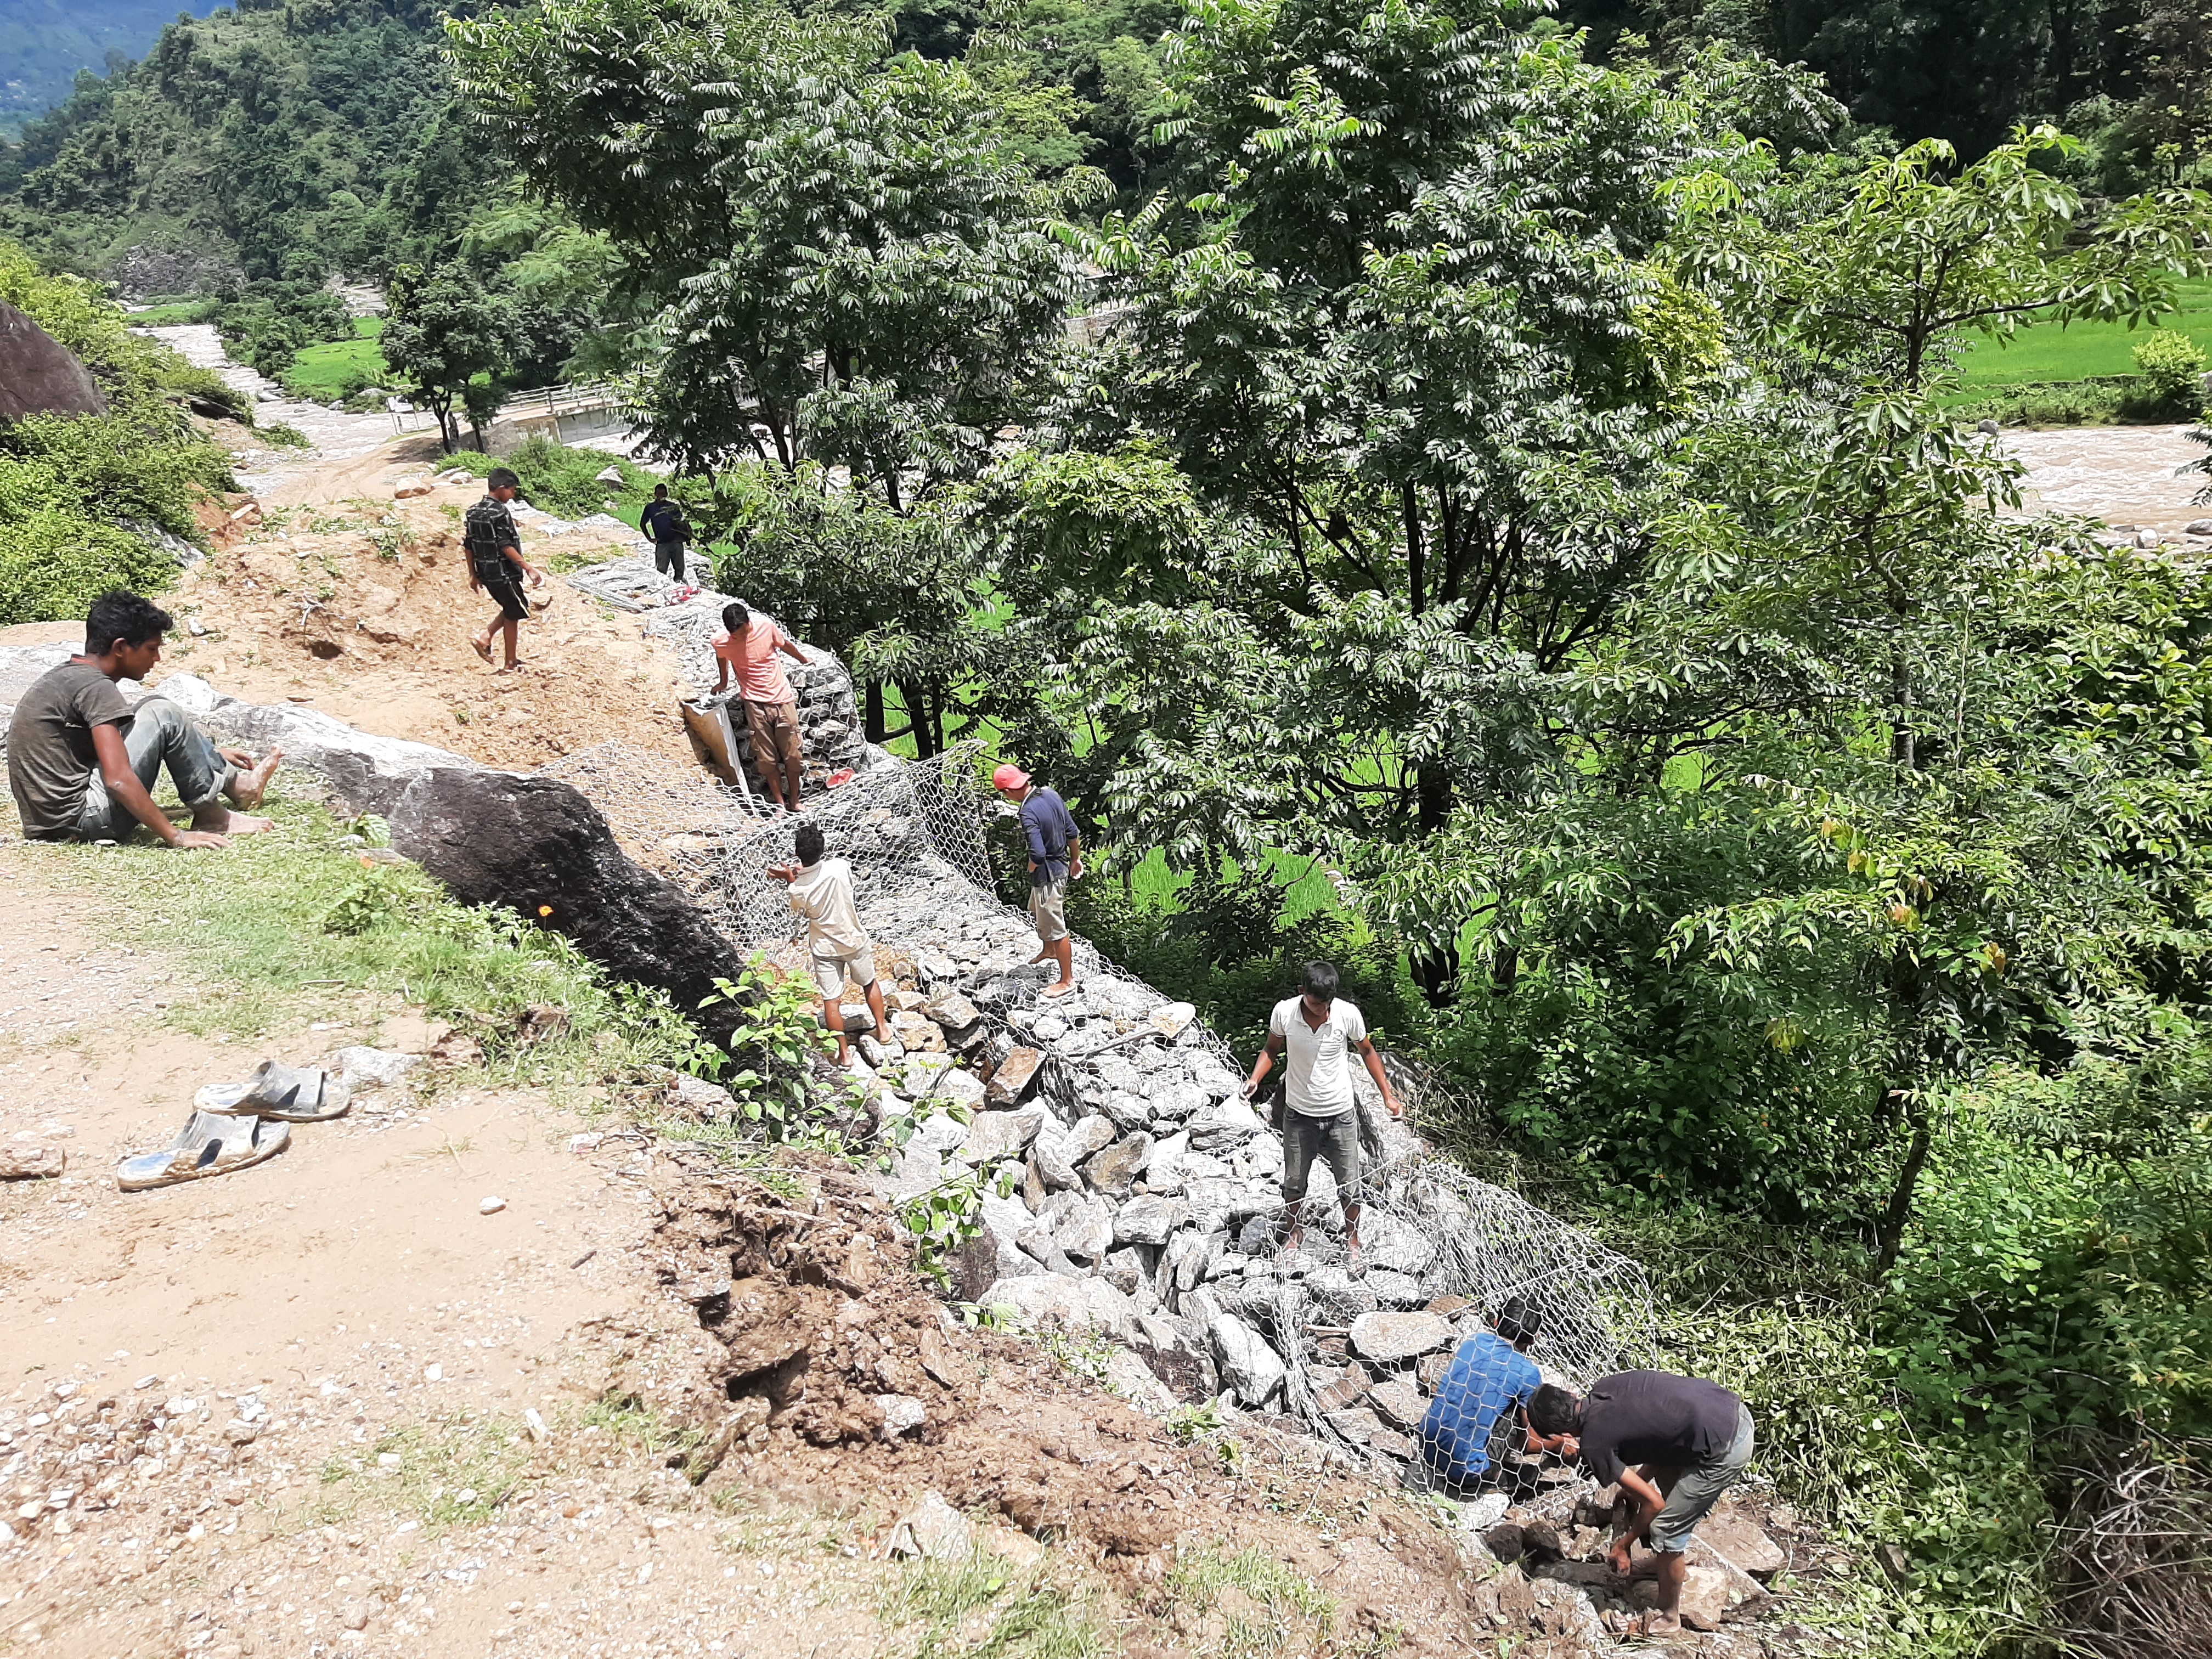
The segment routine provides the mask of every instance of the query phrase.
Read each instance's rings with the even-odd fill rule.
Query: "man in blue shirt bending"
[[[1544,1381],[1540,1370],[1526,1355],[1540,1328],[1540,1314],[1517,1295],[1504,1304],[1488,1331],[1479,1332],[1461,1344],[1435,1393],[1419,1433],[1425,1463],[1447,1496],[1468,1498],[1492,1472],[1492,1450],[1501,1456],[1510,1448],[1523,1406]]]
[[[1036,786],[1029,775],[1010,763],[999,765],[993,775],[993,785],[1006,799],[1017,803],[1028,845],[1031,890],[1029,908],[1039,938],[1040,950],[1033,961],[1054,960],[1060,977],[1042,989],[1041,997],[1059,1000],[1076,989],[1070,933],[1064,913],[1068,881],[1082,873],[1079,833],[1062,799],[1051,788]]]

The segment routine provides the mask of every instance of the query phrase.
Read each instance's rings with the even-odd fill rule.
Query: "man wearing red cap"
[[[1029,908],[1042,945],[1034,961],[1054,960],[1060,977],[1040,993],[1046,999],[1064,998],[1076,988],[1071,939],[1064,914],[1067,882],[1082,873],[1079,833],[1062,799],[1051,788],[1035,786],[1030,775],[1009,763],[998,766],[993,775],[993,784],[1005,798],[1017,803],[1028,843],[1031,889]]]

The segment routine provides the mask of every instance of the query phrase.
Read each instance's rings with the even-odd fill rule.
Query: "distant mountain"
[[[214,9],[214,0],[190,0],[181,8],[177,0],[0,0],[0,136],[14,136],[27,121],[64,100],[81,70],[101,73],[143,55],[166,26],[183,11],[203,17]]]
[[[109,278],[136,295],[213,294],[252,280],[320,283],[327,271],[380,275],[409,246],[437,241],[448,216],[467,211],[475,189],[497,173],[451,112],[440,16],[471,9],[476,0],[235,0],[199,20],[181,16],[162,27],[136,62],[76,86],[62,103],[24,125],[18,143],[0,147],[0,234],[26,244],[50,267]],[[124,0],[69,0],[90,13],[120,9]],[[27,0],[0,0],[0,17],[11,17]]]

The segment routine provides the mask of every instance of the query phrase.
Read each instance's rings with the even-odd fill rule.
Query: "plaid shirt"
[[[488,494],[470,507],[465,520],[464,539],[475,575],[480,580],[510,578],[515,574],[505,549],[520,550],[520,536],[508,506]]]

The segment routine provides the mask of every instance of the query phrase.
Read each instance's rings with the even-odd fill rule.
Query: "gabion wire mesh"
[[[1505,1455],[1528,1377],[1481,1332],[1508,1299],[1518,1296],[1540,1310],[1544,1322],[1531,1356],[1548,1374],[1581,1382],[1632,1364],[1650,1350],[1654,1306],[1642,1268],[1582,1231],[1431,1152],[1369,1098],[1363,1103],[1364,1261],[1355,1273],[1343,1248],[1337,1192],[1324,1164],[1316,1163],[1302,1212],[1308,1229],[1297,1271],[1275,1271],[1284,1206],[1242,1204],[1224,1233],[1184,1254],[1185,1272],[1160,1275],[1164,1307],[1210,1279],[1212,1264],[1231,1250],[1269,1269],[1245,1268],[1236,1304],[1284,1361],[1285,1406],[1361,1457],[1405,1460],[1425,1437],[1444,1468],[1518,1479],[1529,1474]],[[1243,1072],[1235,1054],[1186,1005],[1173,1003],[1079,937],[1073,943],[1080,994],[1051,1001],[1040,995],[1056,969],[1039,962],[1030,920],[996,897],[986,836],[995,803],[982,775],[981,744],[970,741],[925,762],[880,759],[847,783],[808,801],[803,817],[823,828],[829,853],[852,862],[857,907],[874,940],[909,955],[925,983],[963,993],[1006,1042],[1031,1045],[1048,1056],[1038,1085],[1064,1121],[1096,1109],[1101,1068],[1170,1066],[1182,1078]],[[609,743],[546,767],[592,799],[626,843],[691,894],[743,953],[786,953],[804,927],[768,868],[792,860],[798,817],[760,817],[740,793],[677,763]],[[1399,1363],[1370,1364],[1368,1382],[1391,1394],[1358,1393],[1346,1404],[1344,1335],[1363,1313],[1431,1310],[1450,1319],[1450,1340]],[[1442,1079],[1400,1066],[1398,1085],[1416,1120],[1449,1098]],[[1559,1507],[1561,1489],[1547,1489],[1540,1507]]]

